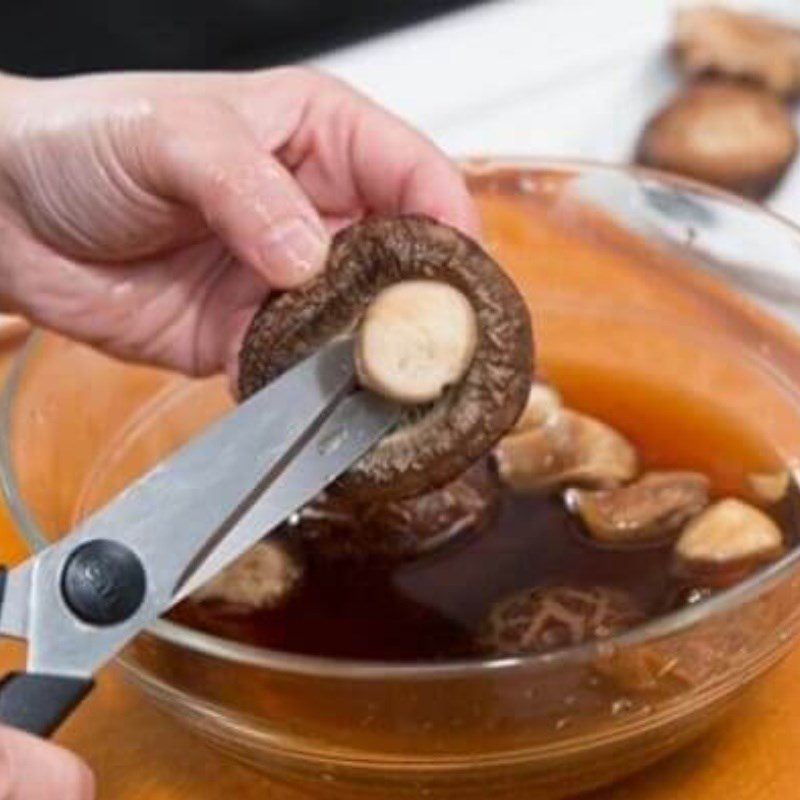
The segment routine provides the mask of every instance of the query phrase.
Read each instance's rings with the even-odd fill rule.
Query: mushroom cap
[[[430,553],[457,538],[484,529],[494,518],[500,504],[500,484],[487,458],[482,459],[453,481],[437,489],[413,498],[356,504],[345,498],[324,494],[300,512],[292,527],[302,539],[310,556],[330,561],[344,561],[361,563],[406,561]]]
[[[476,243],[452,228],[418,215],[389,218],[371,218],[340,231],[333,240],[326,269],[318,278],[299,290],[269,295],[251,323],[240,352],[239,393],[244,400],[333,337],[353,331],[371,302],[382,289],[400,281],[421,279],[448,283],[468,298],[477,319],[477,341],[473,358],[463,378],[429,406],[409,409],[400,425],[338,480],[337,491],[363,501],[414,496],[452,481],[483,455],[513,426],[525,406],[532,374],[533,344],[530,317],[525,301],[509,277]]]
[[[718,80],[704,80],[682,91],[651,119],[642,133],[637,149],[637,163],[688,176],[757,199],[765,197],[778,183],[796,154],[798,139],[791,117],[781,102],[768,92],[754,87]]]
[[[479,644],[482,650],[497,655],[510,655],[526,653],[542,653],[615,635],[643,621],[644,616],[631,597],[621,589],[605,586],[588,586],[552,585],[523,590],[500,601],[492,607],[479,633]]]

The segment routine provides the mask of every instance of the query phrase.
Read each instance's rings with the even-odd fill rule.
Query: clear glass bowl
[[[792,647],[800,620],[800,553],[796,550],[756,576],[706,602],[660,618],[616,638],[544,655],[468,662],[404,664],[353,662],[299,656],[242,645],[162,620],[126,648],[119,660],[130,679],[152,700],[212,744],[280,780],[306,789],[312,796],[529,798],[562,797],[621,778],[690,742],[716,720],[744,688]],[[560,315],[568,317],[573,345],[593,359],[608,351],[626,369],[657,369],[668,383],[671,354],[681,351],[680,370],[696,371],[696,387],[769,440],[790,465],[800,453],[800,332],[800,270],[800,231],[760,208],[698,185],[639,170],[525,160],[491,160],[466,165],[477,193],[513,185],[522,197],[542,198],[558,223],[579,225],[587,207],[596,206],[650,246],[685,254],[695,272],[736,287],[748,300],[737,312],[743,320],[755,306],[779,318],[784,344],[765,353],[762,343],[710,314],[695,314],[690,325],[679,307],[641,288],[622,297],[617,282],[602,291],[573,294],[555,284],[545,300],[525,279],[526,238],[505,219],[506,254],[519,261],[512,271],[533,304],[551,309],[540,315],[539,348],[544,360],[562,344]],[[50,334],[37,334],[18,359],[1,407],[0,474],[15,520],[33,548],[51,541],[231,405],[223,380],[194,381],[150,368],[122,364]],[[724,389],[748,386],[750,372],[765,375],[782,389],[762,395]],[[598,324],[618,343],[612,348],[598,341]]]

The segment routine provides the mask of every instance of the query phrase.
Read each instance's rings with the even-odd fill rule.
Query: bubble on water
[[[570,717],[564,717],[557,720],[554,725],[555,730],[560,731],[566,728],[572,721]]]

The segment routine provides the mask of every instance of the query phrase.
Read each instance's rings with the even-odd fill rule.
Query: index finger
[[[420,213],[452,226],[473,238],[480,238],[480,224],[476,206],[467,188],[465,178],[455,163],[427,138],[388,112],[364,100],[353,121],[353,139],[351,149],[351,171],[356,188],[364,203],[370,210],[380,213]]]

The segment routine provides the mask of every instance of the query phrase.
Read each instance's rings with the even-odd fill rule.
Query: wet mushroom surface
[[[344,229],[335,236],[324,272],[317,279],[299,290],[269,295],[250,326],[240,352],[239,393],[245,399],[331,338],[357,331],[357,362],[361,379],[370,387],[410,406],[401,424],[337,481],[337,492],[364,501],[410,497],[439,487],[458,477],[516,423],[527,401],[533,358],[533,342],[528,308],[512,281],[480,246],[457,231],[420,216],[369,219]],[[418,314],[422,305],[437,313]]]
[[[593,490],[570,489],[565,497],[568,507],[581,517],[589,535],[595,540],[614,545],[637,544],[659,541],[678,532],[708,504],[709,479],[701,473],[670,471],[647,473],[628,485],[608,490]]]
[[[373,563],[409,560],[430,553],[463,535],[480,533],[495,518],[500,502],[500,483],[488,459],[482,459],[457,478],[444,486],[413,498],[357,503],[335,496],[324,495],[300,511],[288,526],[291,532],[302,539],[311,557],[324,560]]]

